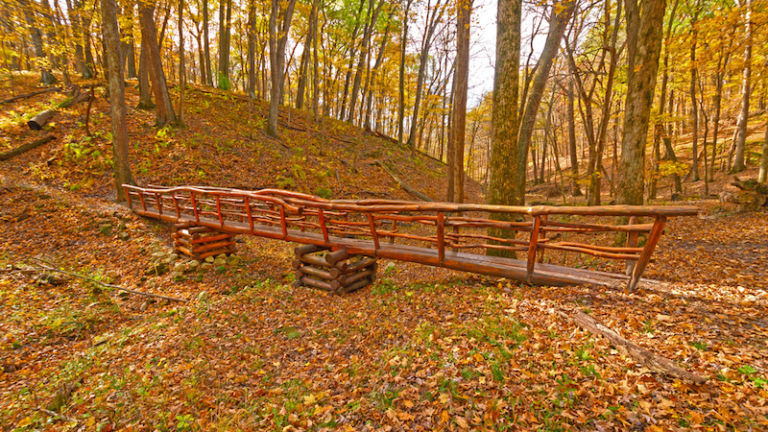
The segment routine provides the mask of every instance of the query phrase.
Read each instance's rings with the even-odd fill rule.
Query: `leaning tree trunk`
[[[114,0],[101,0],[103,37],[105,46],[106,74],[108,79],[112,132],[113,157],[114,161],[113,168],[118,203],[125,200],[125,193],[122,184],[135,184],[130,169],[128,149],[129,145],[127,127],[122,64],[120,60],[120,40],[117,17],[117,8]]]
[[[165,75],[162,67],[160,50],[157,42],[158,40],[153,16],[154,12],[154,6],[144,3],[140,3],[140,18],[142,34],[142,45],[146,45],[146,59],[147,67],[152,84],[152,89],[155,97],[157,126],[162,126],[169,123],[176,123],[177,119],[173,108],[167,86]]]
[[[638,0],[625,0],[627,27],[627,55],[628,59],[627,76],[627,89],[622,148],[617,195],[619,202],[626,204],[642,204],[644,199],[644,176],[645,150],[651,106],[656,80],[660,52],[665,4],[665,0],[645,0],[638,5]]]

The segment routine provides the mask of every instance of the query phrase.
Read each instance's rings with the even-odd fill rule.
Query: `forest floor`
[[[109,167],[109,118],[103,98],[92,105],[90,139],[83,133],[84,104],[57,115],[50,130],[34,133],[24,130],[22,113],[35,112],[49,101],[44,97],[0,108],[0,152],[45,132],[57,135],[55,142],[0,165],[0,430],[732,430],[768,429],[768,237],[766,213],[738,213],[731,205],[709,200],[690,202],[702,208],[700,217],[672,219],[645,275],[666,283],[632,293],[588,287],[541,287],[404,263],[381,263],[377,284],[349,295],[336,296],[293,286],[290,244],[242,236],[235,257],[208,269],[192,269],[172,255],[169,226],[138,217],[114,203]],[[338,197],[390,196],[410,199],[373,161],[384,159],[422,190],[436,198],[444,192],[444,165],[326,118],[321,128],[301,118],[286,124],[314,132],[286,129],[281,140],[266,139],[260,131],[265,105],[253,104],[253,129],[239,121],[250,107],[233,96],[190,91],[185,129],[153,129],[151,112],[129,111],[136,174],[140,183],[278,186]],[[684,382],[649,371],[609,345],[605,339],[583,331],[557,313],[582,310],[639,344],[708,379],[703,385]],[[62,268],[131,289],[189,300],[181,303],[122,293],[97,284],[40,270],[36,257]],[[479,185],[470,184],[470,195],[480,201]]]

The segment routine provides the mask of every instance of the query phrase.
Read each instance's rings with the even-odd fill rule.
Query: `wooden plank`
[[[627,284],[627,291],[634,291],[637,287],[643,272],[650,259],[651,255],[661,236],[666,222],[666,217],[662,216],[658,216],[655,221],[654,226],[650,233],[643,251],[634,268]]]

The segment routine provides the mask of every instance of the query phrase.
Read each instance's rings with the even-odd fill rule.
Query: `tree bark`
[[[521,0],[499,0],[497,11],[496,59],[493,96],[493,108],[491,124],[491,145],[490,174],[487,200],[489,204],[512,205],[522,205],[524,201],[524,191],[519,190],[520,178],[517,145],[519,132],[518,103],[520,78]],[[513,237],[514,232],[498,230],[488,230],[490,236]],[[500,220],[514,220],[514,216],[504,213],[493,214]],[[514,254],[489,249],[489,254],[510,256]],[[525,173],[522,174],[524,184]]]
[[[625,204],[642,204],[644,200],[644,176],[645,151],[651,104],[655,86],[660,52],[665,4],[665,0],[642,0],[638,6],[638,0],[625,0],[627,28],[628,65],[627,70],[627,89],[622,148],[617,196],[619,202]]]
[[[454,154],[454,166],[453,170],[455,189],[455,193],[449,190],[448,200],[460,203],[464,201],[464,155],[466,124],[466,116],[468,85],[469,63],[470,29],[473,0],[458,0],[456,5],[457,11],[456,29],[457,33],[456,40],[456,63],[453,81],[454,91],[454,98],[452,111],[453,115],[451,127],[449,131],[449,139],[453,144],[448,146],[453,148]]]
[[[270,98],[270,105],[268,121],[266,127],[267,134],[273,137],[278,137],[278,122],[279,108],[282,98],[285,62],[285,48],[289,31],[296,0],[288,0],[283,10],[280,6],[281,0],[272,0],[269,24],[270,64],[271,79]],[[278,26],[278,18],[281,22]]]
[[[661,87],[659,99],[658,115],[655,123],[654,130],[653,147],[651,176],[648,195],[649,199],[655,199],[657,194],[657,186],[659,171],[659,163],[661,159],[661,153],[660,149],[662,139],[665,134],[665,109],[669,76],[669,72],[668,67],[670,52],[672,26],[679,1],[675,0],[668,18],[664,39],[664,46],[665,54],[663,58],[663,70]]]
[[[569,152],[571,168],[572,193],[573,197],[582,196],[582,194],[579,183],[579,170],[578,163],[577,146],[575,130],[574,94],[573,85],[573,78],[571,77],[568,82],[567,99],[568,97],[567,106],[568,127],[569,141]]]
[[[761,162],[758,177],[758,183],[768,183],[768,124],[766,124],[766,131],[763,143],[762,148]]]
[[[183,16],[184,0],[179,0],[178,5],[178,15],[179,49],[179,97],[177,119],[178,124],[183,124],[184,94],[185,96],[186,79],[185,54],[184,47]]]
[[[297,109],[303,109],[308,78],[309,64],[313,39],[316,32],[315,26],[317,25],[317,6],[318,0],[313,0],[308,21],[307,33],[303,47],[302,55],[300,60],[299,75],[299,79],[297,87],[297,92],[296,105]]]
[[[122,185],[135,183],[131,174],[128,149],[129,145],[126,116],[126,107],[124,93],[124,84],[122,64],[120,60],[120,41],[117,16],[117,8],[114,0],[101,0],[103,37],[106,49],[105,58],[107,67],[106,74],[108,80],[112,131],[113,167],[117,201],[121,202],[125,200],[125,192]]]
[[[403,16],[403,30],[401,38],[399,73],[399,93],[397,135],[398,133],[398,142],[402,144],[404,136],[405,91],[405,73],[406,53],[409,23],[409,18],[410,8],[413,0],[405,0],[405,6]]]
[[[361,41],[361,48],[359,54],[358,66],[354,76],[353,85],[350,97],[350,103],[347,122],[353,123],[356,113],[357,102],[363,75],[369,63],[370,43],[372,34],[380,11],[384,3],[384,0],[380,0],[374,9],[374,0],[369,0],[368,14],[368,18],[364,27],[363,37]]]
[[[152,101],[149,73],[149,68],[147,56],[148,49],[146,44],[142,41],[140,52],[138,77],[139,95],[139,103],[137,106],[138,109],[142,109],[149,110],[155,107]]]
[[[248,44],[247,60],[248,70],[248,89],[247,91],[250,98],[254,99],[256,96],[256,77],[255,62],[256,40],[257,29],[256,20],[256,7],[255,0],[248,0],[248,30],[247,34]]]
[[[742,95],[739,115],[737,120],[735,141],[733,145],[735,150],[731,173],[737,173],[742,171],[746,168],[745,161],[745,148],[749,110],[749,102],[751,91],[751,70],[753,35],[752,10],[752,0],[743,0],[742,7],[745,8],[745,34],[744,65],[742,73],[741,94]]]
[[[230,42],[231,36],[230,32],[231,26],[231,10],[232,0],[221,0],[219,11],[219,56],[217,86],[220,88],[229,89],[231,85],[229,79],[230,53]]]
[[[142,45],[146,47],[146,61],[150,79],[152,83],[152,89],[155,97],[157,126],[162,126],[169,123],[176,123],[177,119],[171,101],[161,60],[160,50],[153,16],[154,12],[154,6],[142,2],[140,5],[140,18],[142,34]]]
[[[413,110],[409,136],[407,143],[409,147],[415,148],[415,143],[416,133],[418,129],[418,122],[419,110],[421,101],[423,84],[426,77],[427,67],[427,63],[434,33],[447,7],[447,3],[441,4],[441,0],[437,0],[435,4],[428,8],[427,24],[421,49],[417,79],[414,106]]]
[[[208,30],[209,20],[208,0],[202,0],[202,4],[203,22],[202,27],[203,31],[204,55],[205,63],[200,67],[204,67],[207,86],[213,86],[213,80],[211,64],[209,29]]]
[[[692,127],[692,181],[699,181],[698,158],[698,140],[699,118],[697,95],[697,78],[696,53],[698,32],[696,26],[700,9],[700,1],[697,1],[690,23],[691,29],[690,58],[691,65],[690,72],[690,87]]]

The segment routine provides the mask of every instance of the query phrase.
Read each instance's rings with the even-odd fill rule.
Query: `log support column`
[[[233,234],[223,233],[204,226],[198,226],[186,223],[175,225],[176,231],[174,234],[174,247],[177,252],[196,260],[203,260],[210,256],[215,256],[221,254],[230,254],[234,252],[235,243]]]
[[[376,276],[377,264],[375,258],[356,256],[348,254],[347,250],[343,248],[334,250],[313,245],[298,246],[294,250],[296,257],[294,264],[296,271],[296,285],[312,287],[339,294],[351,292],[372,284]]]

